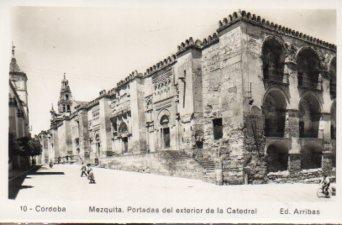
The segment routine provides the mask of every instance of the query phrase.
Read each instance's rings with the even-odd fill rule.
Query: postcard
[[[2,141],[0,222],[30,222],[199,223],[341,223],[340,165],[339,142],[341,134],[336,113],[339,79],[337,65],[338,26],[340,7],[337,1],[278,2],[277,7],[260,0],[260,5],[229,1],[165,1],[59,2],[2,2],[3,23],[1,100],[3,106],[1,131],[4,137]]]

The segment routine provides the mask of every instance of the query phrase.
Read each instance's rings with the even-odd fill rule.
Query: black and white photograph
[[[92,213],[104,210],[118,217],[131,213],[136,220],[147,218],[165,218],[171,221],[199,221],[203,218],[220,218],[222,223],[237,216],[251,219],[261,217],[262,210],[254,205],[271,203],[284,204],[284,208],[274,209],[283,219],[286,213],[303,221],[329,216],[320,207],[338,205],[339,194],[336,138],[341,134],[336,127],[337,67],[337,2],[334,7],[310,8],[300,7],[270,9],[266,7],[229,7],[229,2],[205,8],[204,3],[210,5],[210,1],[201,1],[198,6],[191,6],[194,2],[159,4],[152,0],[140,5],[113,1],[111,6],[15,5],[8,8],[8,24],[7,59],[3,59],[8,69],[8,91],[3,96],[8,96],[8,140],[8,156],[7,160],[8,176],[6,200],[12,204],[23,202],[65,202],[85,204],[85,212]],[[36,213],[62,211],[69,207],[44,205],[32,205]],[[103,202],[114,202],[100,206],[91,202]]]

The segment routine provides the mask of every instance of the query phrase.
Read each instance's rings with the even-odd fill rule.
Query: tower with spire
[[[61,82],[61,86],[60,95],[58,103],[58,113],[62,114],[71,112],[72,102],[73,102],[71,90],[67,79],[65,74],[64,72],[63,79]]]
[[[21,71],[19,65],[18,67],[17,61],[15,57],[15,47],[13,43],[12,44],[12,55],[10,64],[9,77],[10,80],[13,84],[17,93],[18,94],[24,108],[27,117],[29,112],[28,107],[28,101],[27,82],[27,78],[26,73],[25,73]]]

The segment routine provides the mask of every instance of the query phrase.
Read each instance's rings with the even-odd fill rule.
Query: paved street
[[[209,201],[219,202],[223,200],[236,201],[278,201],[283,202],[304,201],[308,202],[327,201],[334,201],[335,197],[328,199],[316,197],[317,184],[278,184],[256,185],[220,186],[195,180],[149,174],[145,174],[96,168],[94,170],[96,180],[96,184],[89,184],[85,177],[80,178],[80,165],[55,165],[52,169],[45,167],[40,168],[37,172],[27,176],[22,185],[24,188],[20,189],[16,199],[17,200],[42,199],[80,201],[84,200],[88,201],[97,200],[110,200],[118,202],[133,199],[139,199],[139,201],[166,201],[170,202],[185,201],[197,202],[202,201]]]

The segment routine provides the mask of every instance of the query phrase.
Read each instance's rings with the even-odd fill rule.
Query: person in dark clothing
[[[323,175],[322,182],[321,180],[322,188],[322,192],[327,196],[329,195],[330,179],[326,176],[328,175]]]
[[[88,173],[89,184],[95,184],[95,182],[94,173],[92,169],[90,169]]]
[[[81,176],[82,178],[84,174],[87,178],[87,171],[86,164],[85,166],[82,162],[81,172]]]

